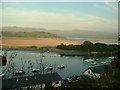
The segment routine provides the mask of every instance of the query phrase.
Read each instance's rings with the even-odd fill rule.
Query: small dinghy
[[[107,62],[101,62],[101,64],[107,64]]]
[[[95,59],[95,61],[99,61],[101,59]]]
[[[45,67],[45,70],[52,70],[54,68],[50,67]]]
[[[31,72],[39,72],[41,70],[37,68],[35,68],[31,70],[33,71]]]
[[[113,56],[109,57],[109,59],[116,59],[114,58],[116,57]]]
[[[25,71],[21,70],[20,71],[16,71],[16,75],[20,75],[25,74]]]
[[[59,65],[58,68],[61,69],[65,68],[65,66],[63,65]]]
[[[86,59],[83,61],[88,62],[96,61],[93,59]]]
[[[97,62],[92,62],[91,65],[97,65]]]
[[[53,68],[51,64],[46,67],[45,66],[45,70],[52,70]]]
[[[1,75],[0,73],[0,77],[5,77],[6,75],[2,73]]]

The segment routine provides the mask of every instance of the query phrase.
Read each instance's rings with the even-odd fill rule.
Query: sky
[[[27,27],[44,28],[50,30],[76,30],[74,29],[81,30],[86,30],[106,32],[117,32],[118,30],[118,3],[116,2],[109,2],[105,1],[107,2],[2,2],[2,7],[0,8],[0,12],[2,16],[2,26],[14,26]]]

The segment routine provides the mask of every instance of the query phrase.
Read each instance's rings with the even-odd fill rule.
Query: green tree
[[[93,43],[89,41],[85,41],[82,45],[81,43],[81,49],[84,51],[88,51],[89,48],[90,51],[94,51],[94,44]]]

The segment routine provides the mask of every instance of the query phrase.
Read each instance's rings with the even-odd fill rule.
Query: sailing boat
[[[45,66],[45,70],[52,70],[54,68],[50,65],[49,64],[46,68]]]
[[[62,64],[63,65],[59,65],[58,68],[61,69],[65,68],[66,67]]]
[[[89,62],[96,61],[94,59],[88,58],[84,60],[85,62]],[[88,57],[89,57],[89,48],[88,50]]]
[[[32,69],[32,72],[39,72],[41,70],[39,68],[36,68]]]
[[[111,56],[109,57],[108,58],[112,60],[116,58],[112,55],[112,51],[111,53]]]
[[[38,68],[37,66],[36,68],[32,68],[32,72],[35,73],[36,72],[40,72],[40,68]],[[36,58],[36,62],[38,65],[40,67],[39,63]]]
[[[21,70],[20,71],[16,71],[16,75],[20,75],[25,74],[25,71]]]
[[[25,74],[25,71],[23,69],[25,65],[26,62],[23,62],[22,58],[21,57],[22,66],[22,70],[16,71],[16,75],[21,75]]]
[[[6,76],[3,72],[2,74],[1,72],[0,77],[5,77]]]
[[[97,62],[94,61],[90,64],[93,65],[97,65]]]

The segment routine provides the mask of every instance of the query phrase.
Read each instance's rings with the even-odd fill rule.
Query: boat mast
[[[89,47],[88,49],[88,58],[90,56]]]
[[[15,72],[15,64],[13,60],[17,55],[17,53],[15,52],[13,52],[10,57],[9,65],[10,67],[8,69],[12,75],[12,78],[14,78]]]

